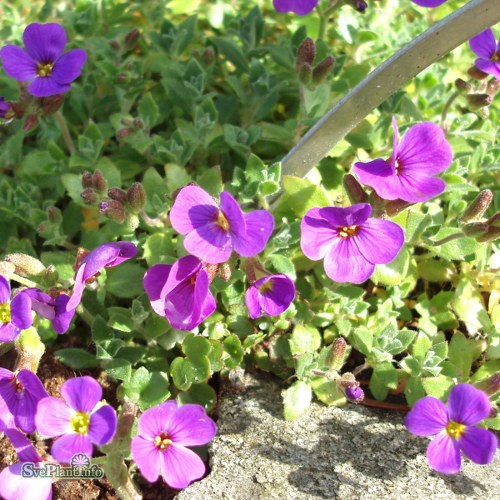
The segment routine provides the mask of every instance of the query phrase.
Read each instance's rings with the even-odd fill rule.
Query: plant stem
[[[31,288],[36,287],[37,287],[37,283],[34,282],[26,278],[20,276],[14,273],[9,277],[13,280],[23,285]]]
[[[443,109],[441,116],[441,126],[444,130],[446,128],[445,126],[445,122],[447,115],[448,112],[452,104],[459,95],[459,91],[455,91],[450,97],[447,101]]]
[[[433,246],[439,246],[459,238],[464,237],[464,233],[454,233],[440,240],[436,241],[431,241],[427,244],[429,244]]]
[[[65,119],[60,110],[53,114],[59,127],[64,141],[68,150],[70,154],[75,154],[76,150],[73,140],[71,136]]]

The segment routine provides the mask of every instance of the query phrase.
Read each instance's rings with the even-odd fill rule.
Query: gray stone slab
[[[241,394],[228,394],[222,399],[218,424],[219,432],[210,447],[212,472],[204,479],[192,485],[177,496],[177,500],[332,499],[433,499],[437,500],[460,499],[500,500],[500,457],[498,453],[495,462],[486,466],[478,466],[465,459],[461,474],[454,476],[446,476],[431,471],[426,463],[425,452],[428,440],[410,435],[404,427],[402,414],[353,405],[343,408],[329,408],[319,403],[313,403],[307,415],[298,421],[285,422],[282,415],[281,391],[283,387],[277,382],[263,377],[250,379],[247,391]]]

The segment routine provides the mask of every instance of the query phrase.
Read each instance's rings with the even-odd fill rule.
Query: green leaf
[[[422,379],[422,384],[427,395],[435,397],[439,399],[444,399],[447,394],[453,385],[455,385],[452,379],[448,377],[440,375],[435,377],[426,377]]]
[[[150,92],[148,92],[143,96],[138,105],[138,109],[139,117],[143,120],[145,125],[147,129],[151,129],[157,123],[160,116],[159,108],[155,101]]]
[[[177,399],[182,405],[190,403],[199,404],[208,412],[214,409],[217,402],[217,395],[214,389],[209,384],[193,384],[188,392],[181,392],[178,394]]]
[[[410,377],[407,381],[404,392],[407,402],[409,406],[414,406],[415,402],[422,398],[426,396],[426,393],[423,386],[420,378],[414,377]]]
[[[349,340],[354,348],[362,353],[366,356],[368,356],[372,353],[372,349],[374,340],[374,334],[372,330],[364,327],[359,327],[354,330],[349,337]]]
[[[469,378],[473,357],[472,345],[475,342],[471,339],[467,339],[461,332],[455,332],[452,337],[449,343],[448,358],[451,363],[457,368],[459,380],[462,382],[466,382]]]
[[[130,361],[123,359],[113,359],[106,363],[104,366],[107,374],[111,377],[118,380],[129,381],[130,379],[132,370]]]
[[[377,400],[384,400],[388,393],[388,389],[396,389],[398,385],[398,372],[390,362],[382,362],[374,366],[372,376],[369,385],[370,391]]]
[[[194,357],[208,355],[211,349],[211,345],[208,339],[193,334],[189,334],[184,340],[182,346],[183,351],[187,357]]]
[[[76,348],[66,348],[56,351],[54,354],[57,359],[66,365],[76,370],[95,368],[99,366],[99,362],[94,355],[82,349]]]
[[[298,355],[306,353],[312,353],[318,350],[321,345],[321,336],[319,332],[316,328],[299,324],[294,327],[293,332],[290,338],[290,350],[293,355]]]
[[[172,232],[167,230],[165,233],[157,233],[153,234],[147,238],[144,244],[144,257],[148,265],[151,266],[161,263],[172,264],[173,262],[175,251],[175,247],[172,240],[173,236]]]
[[[107,323],[108,326],[114,329],[122,332],[129,333],[134,330],[134,325],[131,314],[131,310],[129,309],[118,307],[110,307],[108,309],[109,319]]]
[[[345,404],[345,397],[343,393],[340,389],[335,381],[329,380],[325,377],[311,377],[311,385],[315,395],[322,402],[329,406],[341,406]]]
[[[380,264],[375,266],[375,271],[371,277],[372,281],[388,286],[394,286],[400,284],[406,277],[409,269],[410,261],[410,253],[405,245],[394,260],[387,264]]]
[[[143,411],[152,407],[156,406],[169,398],[171,394],[169,390],[168,375],[163,372],[152,372],[149,380],[145,387],[141,392],[138,402],[139,407]]]
[[[117,266],[106,270],[107,275],[106,286],[107,292],[119,298],[134,298],[141,294],[144,290],[142,285],[145,269],[136,264],[132,263],[124,263]]]
[[[225,365],[229,368],[234,368],[240,365],[241,361],[243,360],[243,356],[244,352],[242,348],[240,339],[235,335],[233,334],[224,339],[224,359]]]
[[[432,346],[432,342],[425,333],[420,332],[411,347],[411,352],[414,357],[419,361],[423,361],[427,353]]]
[[[480,245],[476,240],[470,237],[461,237],[438,246],[430,244],[428,248],[431,252],[447,260],[464,260],[466,256],[470,255],[477,251]],[[438,241],[454,234],[461,234],[461,230],[452,228],[441,228],[434,237],[434,241]]]
[[[274,254],[269,256],[268,260],[277,272],[289,276],[292,280],[296,280],[296,274],[295,267],[291,259],[282,255]]]
[[[297,381],[283,392],[284,414],[285,420],[292,421],[290,420],[295,420],[305,414],[310,405],[312,397],[312,393],[311,386],[305,382],[301,381]]]

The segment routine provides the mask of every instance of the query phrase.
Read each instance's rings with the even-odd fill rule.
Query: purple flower
[[[11,108],[11,104],[5,101],[4,97],[0,96],[0,118],[5,118],[7,113]]]
[[[475,66],[480,70],[495,77],[496,79],[500,80],[500,40],[496,42],[493,32],[490,27],[479,34],[470,39],[469,43],[472,50],[479,58],[475,60]]]
[[[0,497],[6,500],[24,500],[28,499],[49,500],[52,498],[52,478],[48,477],[43,477],[36,473],[42,463],[42,459],[30,441],[22,433],[15,429],[0,429],[7,435],[15,449],[20,461],[7,467],[0,472]]]
[[[80,301],[85,287],[85,282],[97,275],[100,270],[106,267],[113,267],[133,257],[137,254],[137,248],[132,242],[112,242],[101,245],[90,252],[84,257],[79,267],[75,277],[75,282],[72,295],[66,305],[66,310],[69,311],[76,308]]]
[[[347,399],[355,403],[358,403],[364,400],[364,392],[362,388],[358,386],[359,387],[355,387],[347,388],[345,390],[345,395]]]
[[[166,483],[172,488],[181,489],[187,486],[193,481],[202,477],[205,473],[205,465],[198,455],[186,447],[204,445],[214,438],[217,430],[215,423],[208,417],[202,406],[194,404],[188,404],[178,407],[176,401],[171,400],[145,411],[139,419],[138,424],[138,435],[132,439],[131,450],[132,456],[144,478],[150,482],[155,482],[160,474]]]
[[[117,420],[115,410],[108,404],[101,405],[102,389],[98,382],[89,376],[68,379],[61,387],[61,394],[65,402],[53,397],[48,397],[39,401],[35,418],[36,426],[41,434],[48,437],[54,437],[61,436],[52,444],[51,453],[56,460],[65,463],[70,463],[71,458],[79,452],[92,457],[92,443],[101,446],[111,441],[116,431]]]
[[[452,161],[452,151],[441,128],[433,123],[426,122],[411,126],[398,145],[398,132],[396,119],[393,118],[394,137],[393,142],[393,154],[389,160],[377,159],[368,163],[359,162],[355,164],[354,171],[361,182],[373,188],[380,197],[386,200],[392,200],[401,199],[410,203],[424,202],[442,193],[446,186],[445,181],[434,176],[446,170]]]
[[[412,0],[413,2],[414,3],[418,5],[423,7],[434,8],[439,6],[446,2],[448,0]]]
[[[172,265],[160,264],[151,267],[144,276],[144,287],[149,297],[152,307],[157,314],[165,316],[173,327],[180,330],[191,330],[200,324],[207,317],[214,312],[216,305],[215,300],[209,289],[209,277],[200,260],[193,256],[184,256]]]
[[[404,233],[400,226],[393,222],[387,220],[368,218],[372,211],[371,205],[362,203],[345,208],[337,207],[315,208],[309,210],[305,215],[301,223],[301,248],[305,256],[312,260],[324,260],[325,273],[334,281],[341,282],[361,283],[369,278],[374,272],[375,264],[384,264],[390,262],[396,257],[404,243]]]
[[[17,338],[21,331],[32,326],[31,303],[29,296],[22,291],[17,294],[10,300],[11,291],[9,283],[4,276],[0,275],[0,342],[9,342]]]
[[[258,210],[247,213],[243,213],[234,197],[225,191],[220,194],[220,208],[212,197],[198,186],[186,186],[179,192],[170,212],[170,218],[172,225],[177,232],[186,236],[184,246],[188,252],[209,263],[221,263],[228,260],[233,248],[240,255],[244,257],[252,257],[263,251],[274,228],[274,219],[271,213],[264,210]]]
[[[489,399],[485,393],[468,384],[461,384],[453,387],[450,393],[447,406],[438,399],[428,396],[418,400],[405,419],[405,424],[409,432],[418,436],[436,436],[428,445],[427,452],[427,457],[430,467],[439,472],[447,474],[457,474],[461,467],[461,451],[471,460],[478,464],[487,464],[493,461],[498,442],[494,432],[474,426],[490,415],[491,405]]]
[[[50,320],[53,328],[58,334],[64,334],[68,329],[75,312],[75,309],[67,310],[67,305],[70,299],[68,295],[64,294],[60,294],[55,297],[52,297],[44,293],[37,288],[30,288],[23,291],[25,293],[31,298],[31,308],[40,316]]]
[[[53,23],[45,24],[34,23],[27,26],[23,34],[23,39],[26,50],[14,45],[6,45],[0,50],[0,54],[5,72],[11,77],[19,81],[29,81],[28,92],[36,97],[46,97],[70,91],[70,83],[80,76],[82,67],[86,60],[86,52],[81,49],[73,49],[63,54],[67,40],[64,28],[58,24]]]
[[[11,414],[16,426],[26,433],[34,432],[36,428],[34,420],[38,402],[42,399],[49,396],[39,378],[32,371],[24,369],[20,371],[16,374],[4,368],[0,368],[0,414],[4,417],[6,412]],[[9,425],[12,419],[4,419],[4,424]]]
[[[245,301],[251,318],[257,318],[261,316],[263,312],[270,316],[276,316],[287,310],[295,296],[295,286],[292,280],[287,276],[283,274],[276,274],[264,277],[258,280],[249,287],[245,294]]]
[[[299,15],[305,15],[311,12],[317,5],[319,0],[273,0],[273,4],[275,9],[279,12],[283,13],[292,12]]]

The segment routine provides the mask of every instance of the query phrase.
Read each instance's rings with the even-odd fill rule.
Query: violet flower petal
[[[11,291],[10,285],[7,279],[2,275],[0,275],[0,304],[9,303],[10,299]]]
[[[203,462],[199,456],[191,450],[173,443],[160,455],[160,472],[166,483],[171,487],[177,489],[182,489],[186,487],[193,481],[199,479],[204,475],[206,470]]]
[[[74,433],[72,434],[66,434],[55,440],[51,448],[51,455],[58,461],[64,463],[70,463],[73,456],[80,453],[87,455],[88,457],[92,457],[93,449],[91,441],[88,436]]]
[[[37,410],[37,403],[42,399],[49,396],[42,383],[35,373],[29,370],[23,369],[15,376],[22,386],[24,391],[15,399],[17,403],[14,413],[16,424],[21,430],[27,433],[35,432],[36,427],[34,418]]]
[[[139,419],[138,424],[138,434],[153,441],[156,436],[169,429],[170,423],[178,407],[176,400],[169,400],[145,411],[144,412]]]
[[[41,458],[30,440],[23,434],[16,429],[6,429],[5,433],[11,442],[16,451],[18,457],[21,462],[32,462],[36,463],[41,461]]]
[[[498,62],[488,60],[484,59],[477,59],[475,62],[475,66],[482,71],[486,73],[491,75],[500,80],[500,63]]]
[[[372,208],[370,204],[366,203],[361,203],[346,207],[327,207],[319,209],[319,215],[329,222],[334,228],[347,227],[355,225],[357,226],[364,223],[372,213]]]
[[[324,259],[324,268],[327,275],[333,280],[338,282],[361,283],[365,281],[373,274],[375,267],[372,263],[368,262],[363,255],[359,252],[358,248],[352,238],[339,238],[333,241],[329,247]]]
[[[52,479],[49,477],[23,477],[22,473],[23,465],[21,461],[3,469],[0,473],[0,495],[3,499],[8,500],[34,499],[41,500],[48,500],[52,499]]]
[[[28,92],[32,95],[36,97],[47,97],[67,92],[71,88],[69,84],[58,84],[52,76],[46,76],[44,77],[37,77],[32,81],[28,87]]]
[[[84,413],[91,413],[94,408],[101,399],[102,397],[102,389],[100,385],[96,380],[89,376],[82,376],[69,379],[61,386],[61,395],[69,406],[74,410]]]
[[[469,40],[469,44],[472,51],[480,58],[487,59],[491,59],[495,53],[497,49],[495,37],[491,28],[488,28],[477,35],[473,37]]]
[[[232,237],[240,237],[244,235],[246,231],[246,226],[245,215],[241,209],[236,199],[228,192],[222,192],[220,195],[220,207],[229,224],[229,230]]]
[[[64,29],[61,25],[54,23],[41,24],[37,23],[32,23],[25,28],[23,35],[23,39],[26,50],[31,57],[36,61],[43,64],[48,63],[54,63],[60,57],[63,52],[67,42],[66,34]]]
[[[404,244],[404,232],[400,226],[392,221],[380,219],[370,218],[360,227],[358,231],[352,239],[355,243],[359,251],[367,261],[373,264],[383,264],[391,262],[398,254]]]
[[[198,228],[216,220],[219,209],[216,202],[208,193],[198,186],[186,186],[180,190],[170,211],[170,221],[174,229],[181,234],[185,235]]]
[[[491,463],[493,461],[498,445],[498,441],[496,435],[492,432],[488,430],[472,426],[468,426],[464,433],[458,441],[458,445],[468,458],[477,464],[481,464],[482,465]]]
[[[200,405],[190,404],[185,404],[177,409],[170,422],[168,433],[172,441],[177,444],[183,446],[198,446],[206,444],[213,439],[217,431],[216,425],[212,419],[208,417],[205,410]]]
[[[56,296],[55,303],[55,317],[51,323],[54,329],[58,334],[62,334],[66,333],[73,318],[75,313],[75,309],[67,310],[67,304],[69,303],[70,297],[64,294]]]
[[[446,431],[441,431],[429,444],[427,450],[427,457],[430,467],[438,472],[446,474],[456,474],[460,471],[461,465],[461,459],[460,450],[457,442],[447,435]]]
[[[388,182],[394,183],[399,178],[395,175],[390,163],[382,159],[377,159],[369,162],[359,162],[355,163],[353,168],[354,172],[361,183],[374,188],[378,195],[384,199],[388,200],[397,199],[398,197],[397,191],[399,182],[395,185],[387,185]]]
[[[192,255],[187,255],[179,259],[172,265],[163,288],[161,291],[161,296],[164,297],[172,292],[180,285],[191,279],[201,268],[201,264],[200,260]]]
[[[185,238],[184,242],[184,246],[188,252],[205,261],[212,264],[225,262],[229,259],[232,252],[231,239],[229,232],[225,231],[214,222],[198,228],[194,231],[189,232]]]
[[[301,242],[300,240],[301,249],[305,256],[312,260],[319,260],[323,259],[329,247],[337,237],[337,232],[330,222],[325,219],[321,214],[321,208],[312,208],[306,213],[301,222]]]
[[[244,257],[253,257],[263,251],[274,229],[274,218],[272,214],[265,210],[257,210],[244,214],[246,229],[246,233],[233,236],[233,246],[235,251],[240,255]]]
[[[275,9],[279,12],[283,13],[292,12],[299,15],[305,15],[310,13],[316,6],[319,0],[273,0],[273,5]]]
[[[161,453],[155,445],[152,439],[144,439],[142,436],[138,435],[131,440],[131,453],[133,458],[143,477],[148,481],[152,483],[158,479],[160,471]],[[141,422],[142,416],[139,422]]]
[[[10,304],[11,314],[11,322],[17,327],[22,330],[26,329],[32,326],[33,322],[31,311],[31,300],[29,296],[23,292],[19,292],[12,300]]]
[[[414,3],[420,6],[424,7],[433,8],[441,5],[447,1],[448,0],[412,0],[413,2]]]
[[[247,290],[245,294],[245,303],[248,309],[250,318],[255,319],[261,316],[262,310],[260,303],[260,294],[256,286],[252,285]]]
[[[81,49],[72,49],[60,57],[55,64],[50,75],[58,84],[69,84],[79,77],[82,71],[82,68],[86,61],[87,57],[85,50]]]
[[[395,185],[399,179],[399,187],[394,189],[394,193],[396,196],[399,192],[399,198],[412,203],[425,202],[444,192],[446,188],[446,184],[441,178],[426,176],[412,171],[393,178],[395,180],[391,184]]]
[[[441,432],[447,425],[449,421],[447,410],[445,404],[438,399],[430,396],[427,396],[418,400],[405,418],[405,424],[409,432],[418,436],[432,436]]]
[[[37,429],[42,435],[50,438],[71,432],[70,421],[73,413],[69,407],[64,402],[57,398],[53,397],[49,397],[40,400],[37,405],[37,409],[35,417],[35,424]]]
[[[448,413],[450,420],[467,425],[474,425],[487,418],[491,410],[491,404],[487,394],[469,384],[460,384],[452,387],[448,400]]]
[[[276,316],[288,309],[292,301],[294,300],[296,291],[293,281],[286,275],[279,274],[271,276],[272,282],[272,289],[261,294],[261,301],[262,309],[270,316]],[[259,286],[257,281],[255,286]]]
[[[55,316],[55,312],[54,308],[52,304],[53,300],[50,296],[44,293],[37,288],[30,288],[22,291],[29,296],[31,300],[31,309],[37,313],[41,317],[51,320],[53,320]]]
[[[8,324],[4,324],[0,325],[0,342],[10,342],[14,340],[19,336],[20,332],[21,331],[17,328],[11,323],[6,323]]]
[[[93,443],[99,446],[105,445],[112,440],[116,432],[117,424],[117,418],[115,410],[109,405],[104,405],[93,413],[90,418],[88,436]]]
[[[85,288],[85,281],[84,276],[86,265],[84,261],[78,269],[74,279],[74,284],[72,294],[69,300],[66,305],[67,311],[76,309],[80,302]]]
[[[28,81],[37,77],[37,63],[31,58],[27,52],[20,47],[13,45],[6,45],[0,49],[0,58],[1,58],[4,70],[8,76],[19,81]]]
[[[143,281],[143,285],[151,303],[153,310],[159,315],[164,316],[165,314],[164,301],[165,303],[164,297],[161,297],[161,293],[168,279],[172,266],[164,264],[156,264],[146,271]]]

